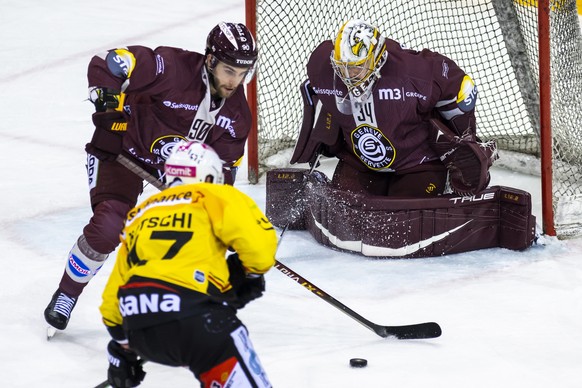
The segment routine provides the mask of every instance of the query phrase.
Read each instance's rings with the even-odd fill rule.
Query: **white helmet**
[[[166,178],[169,185],[181,182],[185,184],[189,184],[205,182],[220,184],[224,184],[224,176],[222,170],[223,163],[215,151],[208,145],[198,142],[190,142],[182,141],[174,146],[170,154],[165,163]]]
[[[331,54],[331,64],[336,74],[343,82],[348,87],[348,91],[355,97],[361,97],[369,92],[375,81],[380,75],[379,73],[387,58],[387,53],[385,39],[377,28],[367,22],[360,20],[350,20],[342,25],[336,36],[334,44],[334,49]]]

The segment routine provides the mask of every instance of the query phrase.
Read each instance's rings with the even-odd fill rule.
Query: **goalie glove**
[[[464,196],[474,195],[479,192],[485,189],[489,183],[490,179],[489,169],[498,156],[495,140],[480,143],[474,135],[470,125],[460,136],[456,134],[439,120],[431,119],[430,122],[432,127],[430,139],[430,144],[448,170],[449,174],[449,180],[452,190],[457,194]]]
[[[229,280],[234,290],[235,298],[229,301],[229,305],[236,309],[240,309],[253,300],[261,297],[265,289],[265,280],[263,275],[261,274],[246,273],[237,253],[233,253],[228,256],[227,263],[230,275]]]

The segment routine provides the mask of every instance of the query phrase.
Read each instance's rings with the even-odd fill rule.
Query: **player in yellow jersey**
[[[237,317],[236,310],[264,293],[264,274],[274,265],[277,237],[274,228],[252,199],[232,186],[223,184],[222,162],[212,148],[202,143],[183,143],[175,146],[164,167],[170,188],[150,197],[129,212],[121,238],[121,244],[116,262],[104,291],[100,309],[105,324],[113,339],[108,346],[109,359],[108,380],[113,387],[133,387],[139,385],[145,375],[141,366],[143,360],[174,366],[187,366],[204,387],[226,386],[247,387],[272,387],[249,340],[247,329]],[[228,247],[236,252],[225,258]]]

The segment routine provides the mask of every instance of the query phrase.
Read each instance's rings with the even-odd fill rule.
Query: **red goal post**
[[[257,39],[259,47],[259,62],[256,79],[248,85],[247,94],[254,116],[252,133],[249,139],[247,156],[250,182],[256,183],[263,172],[273,168],[287,167],[280,160],[288,160],[298,133],[302,111],[298,86],[306,78],[305,67],[308,55],[322,40],[330,39],[343,21],[354,18],[366,19],[377,25],[388,36],[415,49],[429,48],[451,57],[475,79],[480,94],[476,110],[478,134],[483,140],[496,139],[502,155],[495,166],[541,175],[542,224],[545,233],[565,238],[582,235],[582,98],[582,41],[575,0],[421,0],[379,1],[351,0],[349,4],[303,0],[246,0],[246,23]]]

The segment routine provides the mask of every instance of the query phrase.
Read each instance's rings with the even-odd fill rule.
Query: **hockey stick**
[[[164,183],[157,179],[143,168],[139,165],[129,158],[122,154],[119,154],[115,160],[139,177],[151,184],[155,187],[161,191],[168,187]]]
[[[327,293],[320,289],[279,261],[275,260],[275,268],[313,293],[325,301],[349,316],[381,337],[395,337],[398,339],[414,339],[435,338],[441,336],[441,328],[436,322],[429,322],[417,324],[396,326],[384,326],[376,324],[368,320],[346,306]],[[134,162],[123,155],[119,155],[117,161],[145,180],[151,183],[157,188],[161,190],[167,187],[163,183],[156,179]]]
[[[95,386],[94,388],[104,388],[111,387],[111,386],[108,381],[109,380],[105,380],[105,381]]]
[[[436,322],[429,322],[409,325],[393,326],[384,326],[376,324],[363,317],[339,301],[304,278],[282,263],[276,260],[275,267],[286,276],[295,281],[328,303],[335,307],[361,324],[374,332],[381,337],[395,337],[398,339],[414,339],[435,338],[441,336],[441,328]]]

